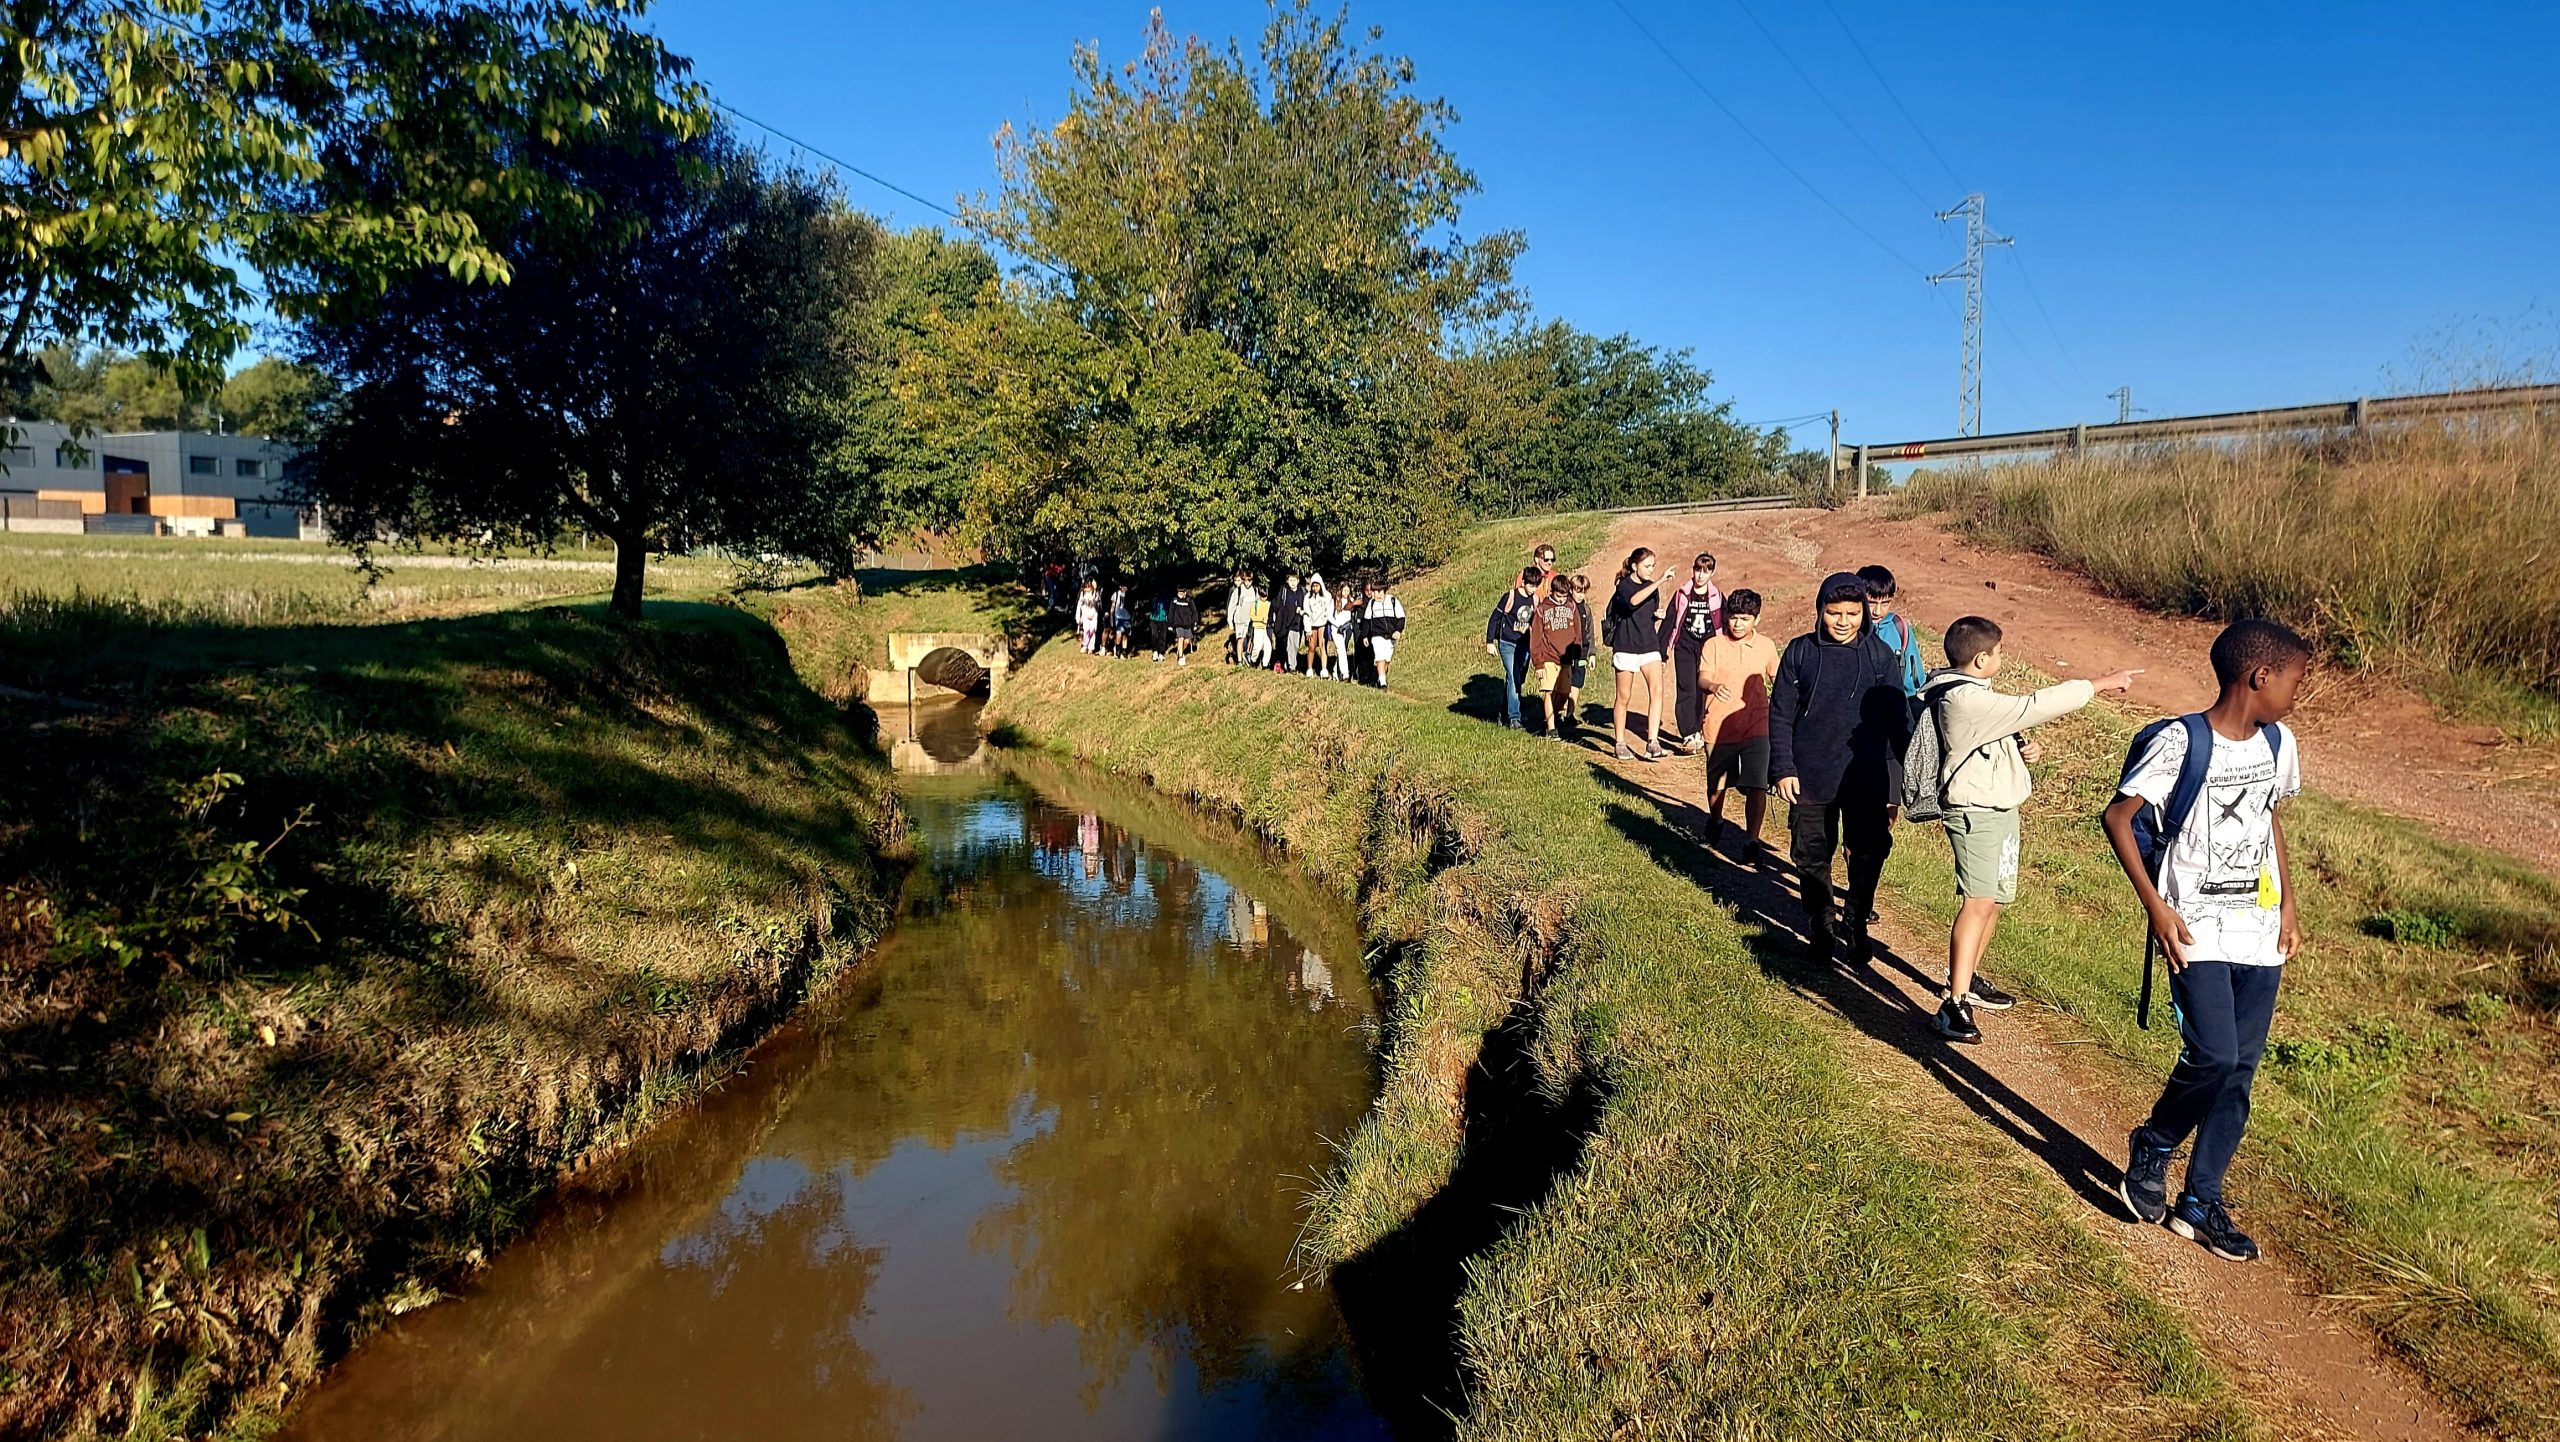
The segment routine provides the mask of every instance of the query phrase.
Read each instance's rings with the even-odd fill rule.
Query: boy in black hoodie
[[[1817,595],[1817,627],[1790,642],[1781,657],[1770,708],[1770,774],[1778,795],[1791,806],[1790,842],[1814,957],[1823,962],[1838,954],[1857,964],[1871,955],[1866,921],[1891,842],[1891,823],[1901,792],[1900,765],[1910,723],[1897,655],[1875,634],[1867,612],[1867,586],[1855,573],[1827,576]],[[1831,861],[1846,842],[1848,885],[1839,925],[1833,919]]]

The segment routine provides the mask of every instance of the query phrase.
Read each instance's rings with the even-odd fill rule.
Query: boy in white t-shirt
[[[2279,805],[2301,790],[2300,762],[2290,731],[2281,725],[2309,668],[2310,648],[2298,634],[2269,621],[2245,620],[2225,628],[2211,649],[2220,696],[2201,716],[2214,746],[2200,793],[2169,841],[2155,881],[2136,832],[2137,816],[2168,804],[2189,749],[2189,721],[2164,724],[2131,762],[2103,823],[2166,958],[2183,1050],[2150,1117],[2131,1133],[2121,1196],[2138,1220],[2159,1221],[2230,1261],[2256,1260],[2259,1248],[2233,1223],[2222,1198],[2223,1175],[2245,1131],[2255,1073],[2265,1044],[2284,965],[2301,945]],[[2173,1151],[2192,1134],[2195,1139],[2183,1190],[2174,1207],[2168,1203],[2165,1178]]]

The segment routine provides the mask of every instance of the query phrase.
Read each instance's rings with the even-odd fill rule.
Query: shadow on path
[[[1961,1048],[1937,1036],[1929,1027],[1930,1011],[1896,982],[1896,971],[1929,997],[1942,990],[1943,979],[1877,941],[1875,960],[1867,965],[1816,964],[1811,960],[1800,901],[1789,868],[1751,865],[1737,827],[1727,826],[1722,847],[1704,842],[1706,817],[1700,805],[1664,795],[1617,772],[1594,756],[1594,771],[1605,784],[1647,807],[1613,803],[1608,818],[1615,829],[1739,913],[1747,949],[1764,973],[1832,1010],[1860,1031],[1910,1057],[1969,1109],[2004,1132],[2086,1202],[2121,1221],[2115,1185],[2120,1169],[2108,1156],[2010,1087]],[[1903,845],[1926,839],[1921,828],[1907,828],[1896,839]],[[1674,775],[1682,761],[1659,764]]]

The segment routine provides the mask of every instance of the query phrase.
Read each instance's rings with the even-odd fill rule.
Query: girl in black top
[[[1613,653],[1616,687],[1612,710],[1617,759],[1660,761],[1670,756],[1660,740],[1666,694],[1660,623],[1668,598],[1657,575],[1654,552],[1640,546],[1627,557],[1608,608],[1607,639]],[[1639,677],[1645,688],[1646,750],[1640,754],[1629,749],[1626,718],[1629,702]]]

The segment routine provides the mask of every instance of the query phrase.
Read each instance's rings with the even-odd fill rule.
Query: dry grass
[[[2560,416],[2526,418],[2248,443],[2107,450],[2046,461],[1919,473],[1903,494],[1908,508],[1955,511],[1960,526],[1992,541],[2038,551],[2086,574],[2107,591],[2159,610],[2218,617],[2271,616],[2306,630],[2346,664],[2389,669],[2468,711],[2520,730],[2548,733],[2560,727],[2560,589],[2551,576],[2560,554]]]

